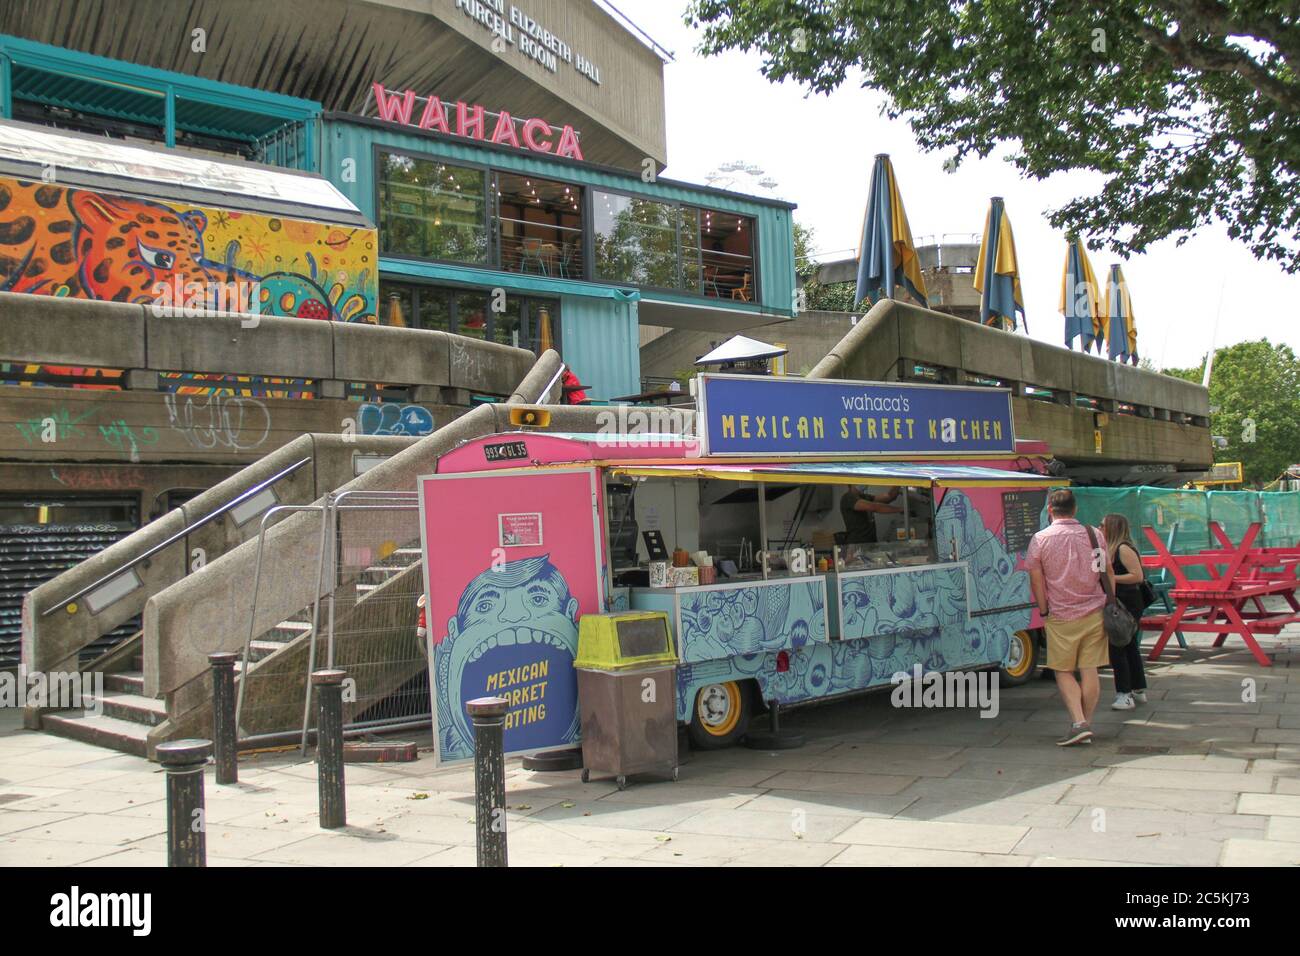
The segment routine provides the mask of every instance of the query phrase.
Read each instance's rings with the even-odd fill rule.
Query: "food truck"
[[[434,722],[439,762],[466,759],[473,755],[473,734],[464,705],[478,696],[501,696],[509,702],[505,738],[508,753],[528,753],[574,745],[580,738],[574,658],[583,614],[660,611],[668,615],[676,654],[676,713],[697,748],[735,744],[765,701],[788,706],[890,686],[897,674],[1000,669],[1004,682],[1023,683],[1035,671],[1037,617],[1023,560],[1029,538],[1044,524],[1047,491],[1066,482],[1047,474],[1045,446],[1014,439],[1009,391],[989,388],[702,374],[693,383],[697,407],[694,434],[557,433],[523,429],[469,440],[438,459],[435,473],[419,479]]]

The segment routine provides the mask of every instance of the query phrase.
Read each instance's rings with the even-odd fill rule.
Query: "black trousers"
[[[1110,645],[1109,650],[1110,663],[1113,670],[1116,693],[1130,693],[1135,690],[1144,690],[1147,686],[1139,643],[1140,632],[1124,647],[1120,648]]]

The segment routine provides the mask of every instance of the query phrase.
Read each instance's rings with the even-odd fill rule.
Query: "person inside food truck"
[[[862,486],[851,486],[840,499],[840,509],[846,532],[845,544],[873,544],[877,542],[875,518],[876,513],[891,514],[902,514],[902,508],[889,504],[898,498],[901,493],[901,487],[893,486],[881,493],[871,494],[867,488]]]

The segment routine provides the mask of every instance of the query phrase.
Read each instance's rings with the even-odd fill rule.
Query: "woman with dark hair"
[[[1124,515],[1113,513],[1103,517],[1101,527],[1108,551],[1108,558],[1112,569],[1116,597],[1137,621],[1147,606],[1139,588],[1145,577],[1137,548],[1132,539],[1129,521]],[[1138,638],[1139,631],[1127,645],[1123,647],[1109,646],[1109,655],[1115,683],[1116,695],[1112,710],[1134,710],[1137,704],[1147,702],[1147,687]]]

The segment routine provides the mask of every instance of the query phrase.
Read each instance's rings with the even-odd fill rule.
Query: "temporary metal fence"
[[[426,647],[417,636],[418,601],[424,587],[420,548],[418,500],[414,492],[347,491],[326,496],[323,503],[292,509],[320,516],[313,535],[297,529],[298,541],[310,539],[314,544],[289,567],[270,569],[262,559],[266,530],[261,534],[241,677],[237,719],[244,742],[299,741],[304,751],[315,728],[316,709],[312,704],[311,672],[325,668],[347,671],[343,695],[345,733],[350,736],[411,727],[428,728],[431,720]],[[259,616],[258,605],[284,589],[283,575],[314,576],[313,598],[288,619],[267,630],[265,609]]]

